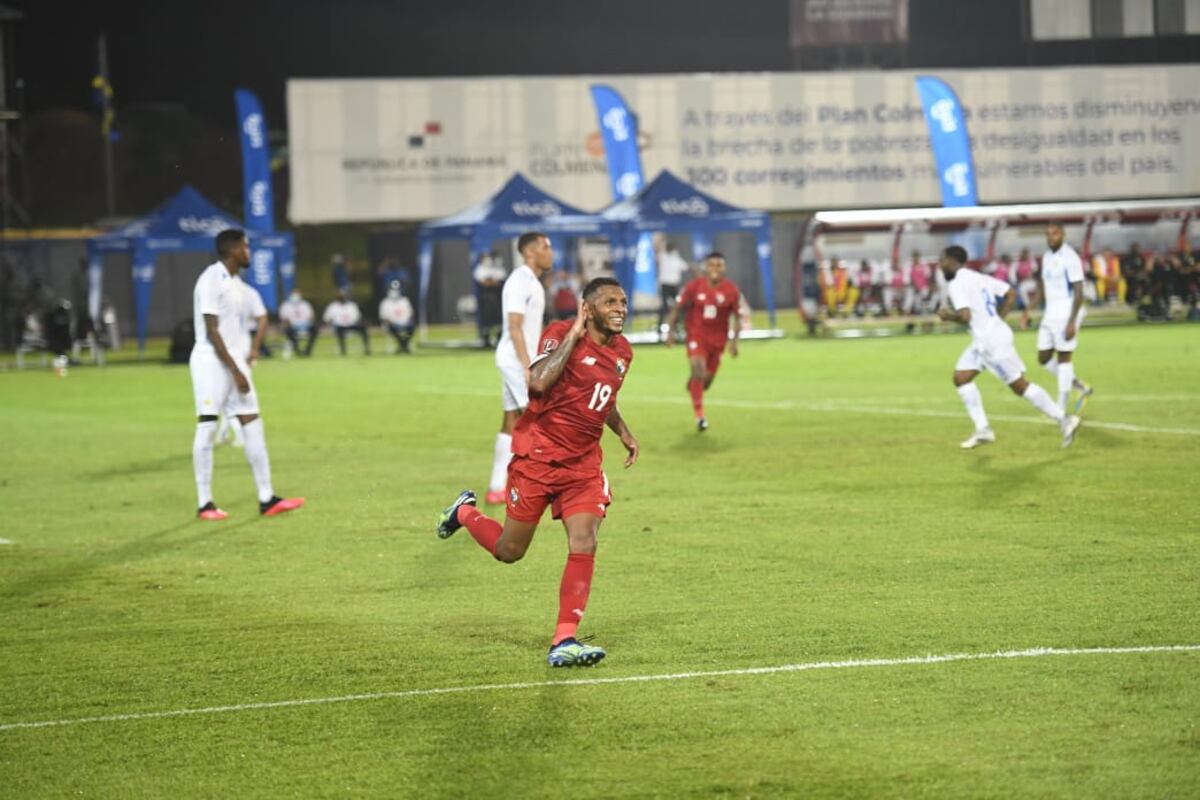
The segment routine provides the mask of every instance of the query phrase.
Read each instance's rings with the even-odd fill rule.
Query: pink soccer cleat
[[[282,498],[274,496],[265,502],[260,502],[260,514],[264,516],[273,516],[285,513],[299,508],[305,504],[305,498]]]
[[[225,520],[228,516],[227,512],[218,508],[211,500],[198,510],[198,518],[202,520],[216,521]]]

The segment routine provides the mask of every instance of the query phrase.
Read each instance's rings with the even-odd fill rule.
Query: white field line
[[[1073,648],[1044,647],[982,653],[963,653],[884,659],[865,659],[813,662],[764,667],[598,678],[588,678],[442,687],[267,702],[29,722],[0,723],[0,731],[168,718],[365,701],[499,691],[512,691],[547,688],[691,680],[704,678],[766,675],[810,671],[939,664],[957,662],[1036,658],[1042,657],[1194,652],[1200,650],[1200,644],[1117,647]]]
[[[753,410],[796,411],[831,413],[867,414],[967,419],[966,411],[957,411],[873,405],[850,401],[831,400],[817,403],[802,403],[791,401],[754,401],[718,398],[705,399],[706,406],[737,408]],[[1083,427],[1130,432],[1190,436],[1200,436],[1200,429],[1146,426],[1128,423],[1098,421],[1085,417]],[[678,397],[634,395],[622,400],[623,405],[646,403],[677,405],[690,405],[690,399],[682,394]],[[423,393],[448,395],[498,397],[498,391],[421,386],[417,390]],[[1046,425],[1057,424],[1032,410],[1026,415],[987,414],[990,419],[1016,423]]]
[[[0,538],[0,545],[10,545],[15,543],[11,540],[3,538]]]

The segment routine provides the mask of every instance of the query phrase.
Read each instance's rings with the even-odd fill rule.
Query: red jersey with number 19
[[[541,395],[530,393],[529,404],[514,429],[512,451],[515,456],[524,456],[536,461],[553,464],[560,469],[585,477],[600,469],[602,452],[599,444],[608,415],[617,401],[617,396],[632,362],[632,349],[627,339],[619,334],[612,337],[607,346],[599,346],[586,333],[576,344],[558,381]],[[546,357],[558,347],[570,329],[571,321],[554,322],[546,328],[540,341],[536,361]]]
[[[688,339],[699,342],[707,349],[720,351],[724,348],[729,336],[729,316],[738,309],[740,294],[737,286],[725,277],[714,287],[707,277],[702,276],[689,282],[679,295],[678,304],[688,307],[685,323]]]

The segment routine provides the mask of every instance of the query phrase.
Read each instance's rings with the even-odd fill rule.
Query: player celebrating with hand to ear
[[[619,438],[627,452],[626,469],[638,459],[639,445],[617,408],[617,396],[632,362],[632,349],[622,333],[628,310],[627,296],[613,278],[596,278],[586,286],[576,319],[553,323],[545,329],[530,367],[528,407],[513,430],[513,458],[509,464],[504,525],[478,511],[474,491],[465,491],[439,516],[437,536],[449,539],[461,526],[497,560],[511,564],[523,558],[546,507],[550,505],[553,519],[561,519],[567,534],[568,556],[561,580],[557,624],[547,659],[551,666],[591,666],[605,657],[605,650],[577,641],[576,633],[590,594],[599,527],[612,500],[607,478],[602,469],[601,435],[606,424]]]

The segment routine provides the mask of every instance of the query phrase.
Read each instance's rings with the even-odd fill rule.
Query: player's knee
[[[1053,351],[1039,351],[1037,356],[1039,364],[1045,364],[1049,362],[1053,354]]]
[[[523,546],[501,541],[496,542],[495,553],[495,559],[503,563],[515,563],[519,561],[524,557],[527,549]]]

